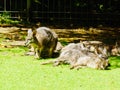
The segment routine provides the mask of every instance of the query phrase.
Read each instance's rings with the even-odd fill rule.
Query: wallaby
[[[36,59],[37,58],[43,58],[52,57],[54,51],[56,47],[58,39],[58,37],[56,33],[50,29],[46,27],[40,27],[36,29],[30,29],[28,30],[28,34],[26,39],[26,43],[24,44],[29,45],[31,45],[34,49]]]
[[[68,64],[70,65],[70,69],[76,68],[78,69],[82,67],[88,67],[98,69],[105,69],[108,65],[108,61],[106,57],[102,57],[104,56],[101,54],[95,54],[95,53],[90,51],[81,44],[69,43],[71,44],[69,44],[62,49],[60,55],[56,60],[52,60],[47,62],[43,62],[42,65],[49,64],[51,63],[55,66],[57,66],[61,64]]]

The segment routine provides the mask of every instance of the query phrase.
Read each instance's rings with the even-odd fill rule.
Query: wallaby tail
[[[41,63],[41,65],[52,64],[56,62],[56,60],[52,60],[45,62]]]

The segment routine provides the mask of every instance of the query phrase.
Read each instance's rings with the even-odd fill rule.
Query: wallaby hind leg
[[[84,67],[85,66],[83,66],[79,64],[73,64],[75,65],[71,65],[70,68],[71,69],[77,69],[77,70]]]
[[[53,66],[57,66],[60,65],[60,61],[55,61],[53,65]]]

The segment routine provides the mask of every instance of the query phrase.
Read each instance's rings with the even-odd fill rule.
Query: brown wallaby
[[[49,28],[45,27],[40,27],[36,29],[30,29],[28,30],[28,34],[26,39],[26,43],[24,44],[29,45],[31,45],[34,49],[36,59],[37,58],[43,58],[52,57],[52,56],[57,44],[58,38],[57,34]]]

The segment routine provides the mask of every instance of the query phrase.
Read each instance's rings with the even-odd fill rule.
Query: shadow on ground
[[[120,28],[116,27],[112,28],[114,27],[100,27],[96,28],[90,27],[84,27],[73,29],[57,29],[53,27],[50,28],[55,31],[58,35],[59,39],[59,41],[66,42],[75,42],[75,43],[80,41],[81,40],[97,40],[102,41],[108,44],[113,44],[117,41],[115,40],[120,40]],[[3,38],[4,40],[13,41],[24,41],[27,34],[28,27],[0,27],[0,38]]]

